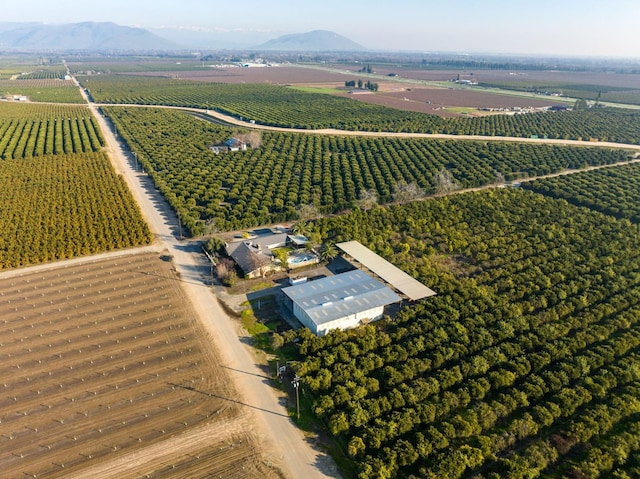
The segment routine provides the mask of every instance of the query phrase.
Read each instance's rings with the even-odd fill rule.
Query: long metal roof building
[[[282,289],[283,294],[292,301],[292,309],[297,318],[315,333],[323,333],[330,329],[337,328],[354,327],[363,319],[374,320],[382,316],[384,306],[400,302],[401,298],[389,288],[360,270],[355,270],[307,282]]]
[[[357,241],[351,241],[335,244],[338,248],[381,278],[399,291],[413,301],[436,295],[435,292],[412,277],[366,247]]]

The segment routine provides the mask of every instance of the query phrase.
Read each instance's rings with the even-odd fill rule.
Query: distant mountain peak
[[[317,30],[304,33],[283,35],[256,47],[256,49],[276,51],[362,51],[367,49],[363,46],[337,33],[325,30]]]

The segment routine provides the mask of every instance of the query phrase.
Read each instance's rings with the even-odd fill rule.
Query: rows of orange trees
[[[89,90],[97,102],[119,104],[167,105],[216,109],[234,116],[269,125],[310,129],[333,128],[349,130],[411,132],[524,137],[533,136],[566,139],[594,139],[627,143],[640,143],[640,112],[611,109],[563,112],[548,112],[513,116],[495,115],[476,118],[446,118],[413,112],[408,112],[334,96],[299,91],[285,86],[256,84],[225,84],[203,83],[182,80],[116,75],[81,77],[82,85]]]
[[[293,365],[302,379],[303,398],[310,397],[308,406],[342,445],[359,478],[508,478],[605,477],[625,478],[640,477],[640,270],[639,233],[632,224],[524,190],[498,189],[373,210],[318,220],[311,226],[315,233],[334,241],[357,239],[438,292],[438,296],[404,307],[393,320],[386,320],[349,332],[334,331],[319,339],[306,330],[285,336],[300,357]]]
[[[524,187],[545,195],[565,199],[574,204],[587,207],[620,218],[630,219],[633,223],[640,223],[640,165],[635,163],[618,167],[585,172],[574,175],[552,178],[523,183]]]
[[[0,95],[5,96],[12,96],[16,95],[25,96],[31,101],[36,102],[67,103],[82,104],[84,100],[77,86],[71,81],[63,81],[55,79],[34,80],[29,80],[16,81],[8,80],[0,80]]]
[[[66,73],[66,69],[61,65],[46,69],[38,69],[34,71],[21,73],[17,78],[17,80],[61,80],[65,78]]]
[[[97,126],[86,108],[65,106],[10,104],[1,103],[0,108],[0,227],[0,268],[10,268],[144,244],[150,242],[150,232],[123,179],[115,173],[106,155],[100,151],[102,139]]]
[[[193,234],[198,234],[206,221],[215,219],[219,228],[227,230],[294,219],[298,205],[313,204],[320,212],[331,213],[355,207],[363,191],[373,190],[381,203],[392,202],[397,183],[417,184],[426,194],[436,193],[438,186],[438,173],[446,168],[457,183],[456,186],[466,188],[586,166],[616,163],[627,159],[627,154],[618,150],[567,147],[532,144],[388,138],[353,137],[262,132],[262,146],[244,151],[215,155],[208,147],[220,143],[234,134],[232,129],[213,124],[174,110],[125,107],[105,107],[103,111],[112,118],[120,135],[127,141],[159,188],[178,212]]]
[[[97,124],[86,107],[79,107],[67,106],[61,107],[24,105],[7,103],[0,105],[0,159],[10,159],[53,154],[89,152],[99,151],[104,143]]]
[[[9,268],[85,255],[144,244],[150,242],[150,233],[130,192],[121,176],[115,174],[109,160],[103,152],[65,155],[45,155],[37,157],[0,161],[0,227],[3,233],[0,239],[0,268]]]

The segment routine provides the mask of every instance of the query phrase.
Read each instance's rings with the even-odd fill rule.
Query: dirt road
[[[615,148],[640,152],[640,145],[601,141],[590,141],[563,139],[537,138],[531,138],[500,136],[466,135],[459,135],[434,133],[385,132],[340,130],[328,128],[324,129],[304,129],[272,126],[253,123],[222,113],[212,110],[205,110],[196,108],[162,105],[116,104],[95,104],[96,107],[105,106],[118,106],[136,108],[158,108],[179,110],[197,113],[201,116],[206,115],[221,122],[249,129],[321,135],[368,137],[403,138],[413,138],[480,141],[491,142],[507,142],[530,143],[584,147]]]
[[[203,325],[210,331],[223,364],[228,370],[243,400],[243,404],[250,410],[255,418],[255,435],[263,439],[269,461],[291,478],[321,478],[340,477],[334,462],[328,455],[314,448],[310,440],[291,421],[283,404],[283,400],[269,384],[270,380],[256,363],[251,351],[240,339],[237,322],[228,317],[207,285],[209,268],[202,265],[202,255],[193,244],[179,240],[178,219],[165,200],[154,187],[149,177],[135,171],[135,160],[114,135],[114,129],[98,111],[97,107],[87,99],[91,110],[98,122],[105,138],[107,151],[117,172],[123,175],[142,211],[157,241],[171,253],[175,267],[181,276],[184,289]]]

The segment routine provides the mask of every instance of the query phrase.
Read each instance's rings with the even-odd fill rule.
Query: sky
[[[209,30],[238,30],[272,32],[274,38],[283,34],[305,32],[318,29],[334,31],[370,49],[379,50],[403,50],[433,52],[492,53],[594,57],[621,57],[640,58],[640,0],[539,0],[535,1],[503,0],[226,0],[114,0],[96,2],[89,0],[3,0],[0,21],[63,23],[87,21],[109,21],[123,25],[147,28],[168,27],[193,28]]]

